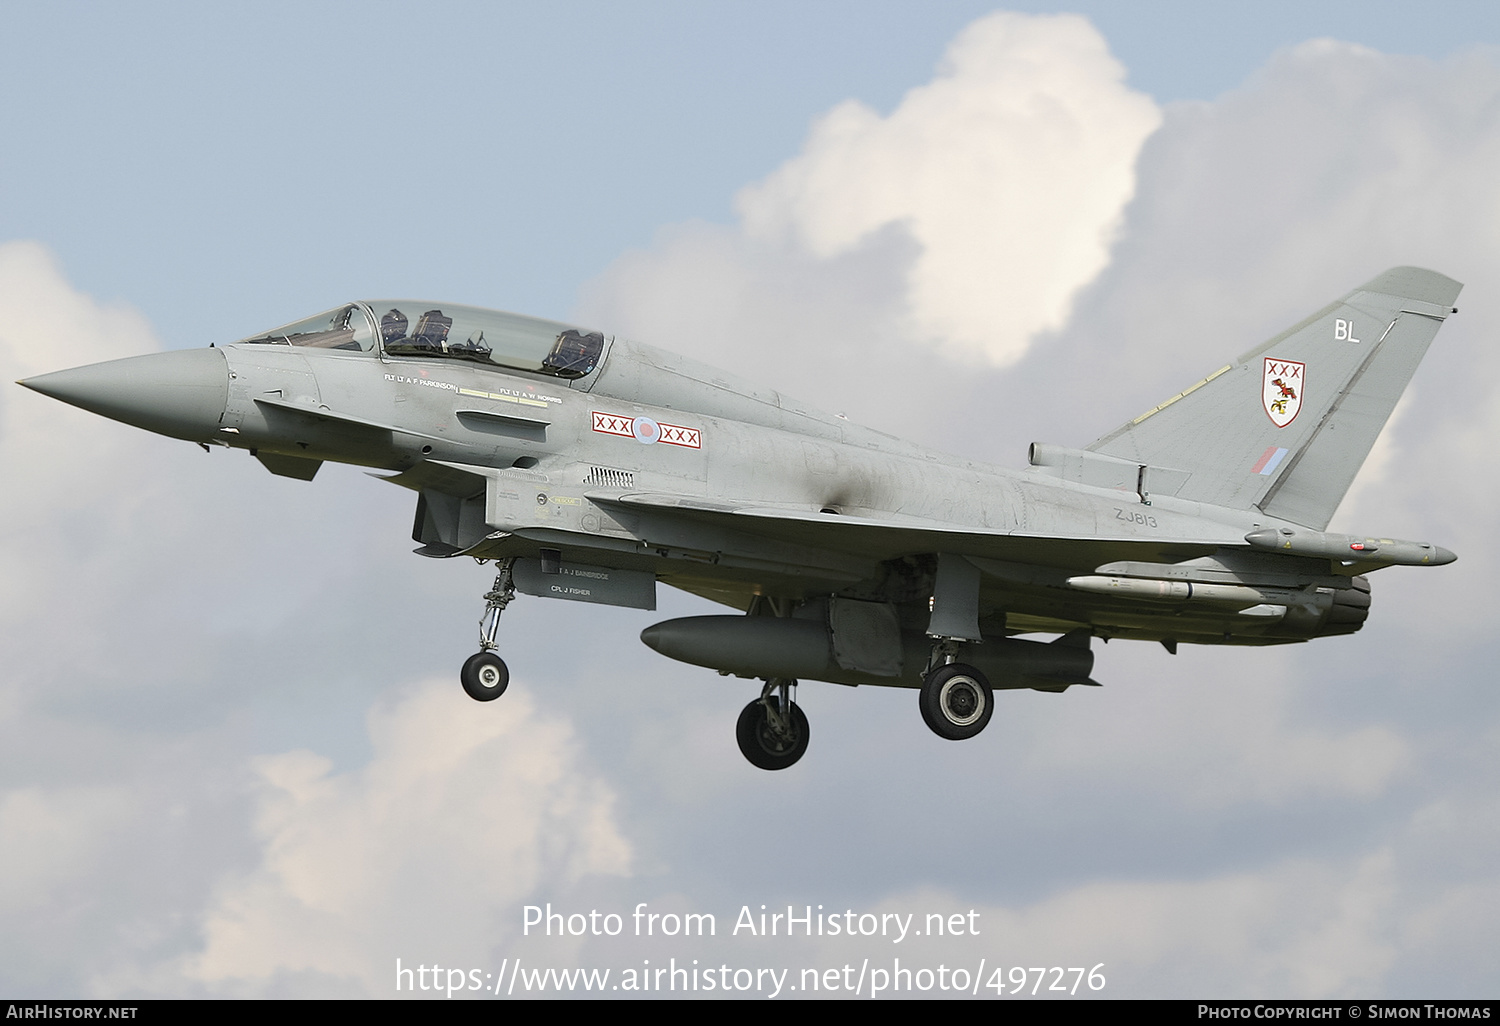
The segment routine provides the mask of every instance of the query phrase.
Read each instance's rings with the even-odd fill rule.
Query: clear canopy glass
[[[567,378],[580,378],[592,372],[600,361],[606,340],[601,332],[582,330],[565,324],[479,308],[410,300],[371,300],[368,305],[378,319],[382,347],[387,354],[465,359]]]
[[[601,359],[606,341],[604,334],[546,320],[478,308],[416,300],[376,300],[363,304],[350,304],[240,340],[241,344],[275,344],[348,351],[374,352],[378,336],[381,350],[393,357],[413,356],[462,359],[570,379],[583,377],[595,371]]]
[[[250,344],[279,344],[315,348],[368,352],[374,349],[375,332],[368,313],[358,304],[349,304],[239,341]]]

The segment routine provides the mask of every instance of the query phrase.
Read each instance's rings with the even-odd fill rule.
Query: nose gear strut
[[[498,631],[500,616],[516,595],[512,575],[514,558],[501,560],[498,564],[498,572],[490,591],[485,594],[486,606],[480,621],[481,632],[480,639],[481,652],[487,652],[498,647],[495,638]]]
[[[496,639],[501,615],[516,595],[512,574],[514,559],[503,559],[498,564],[499,569],[491,589],[484,596],[486,603],[480,622],[480,651],[466,661],[461,671],[460,677],[464,691],[477,701],[491,701],[501,696],[507,688],[509,680],[508,666],[494,651],[498,646]]]

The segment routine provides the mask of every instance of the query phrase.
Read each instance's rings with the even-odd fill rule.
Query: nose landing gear
[[[491,701],[501,696],[508,686],[509,676],[507,665],[494,651],[498,646],[495,640],[501,615],[515,595],[512,573],[513,559],[500,561],[497,575],[490,591],[485,594],[486,605],[481,620],[480,651],[469,658],[461,670],[460,679],[465,692],[476,701]]]

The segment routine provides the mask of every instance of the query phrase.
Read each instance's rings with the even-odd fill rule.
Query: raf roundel
[[[633,420],[631,426],[633,437],[644,444],[653,444],[661,439],[661,427],[652,419],[645,417],[638,417]]]

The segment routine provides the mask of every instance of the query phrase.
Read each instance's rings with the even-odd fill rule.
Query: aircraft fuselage
[[[764,769],[791,765],[806,746],[806,722],[788,691],[798,678],[922,688],[922,715],[938,734],[955,740],[978,733],[990,717],[990,686],[1058,691],[1090,681],[1092,637],[1235,645],[1277,644],[1360,630],[1369,610],[1368,570],[1450,562],[1453,554],[1430,544],[1325,533],[1325,524],[1457,294],[1457,283],[1428,271],[1398,267],[1082,450],[1034,443],[1026,470],[1010,470],[955,458],[853,423],[659,349],[563,325],[473,308],[405,301],[354,303],[226,346],[132,358],[31,378],[26,386],[120,421],[204,445],[247,449],[275,474],[310,481],[325,460],[370,467],[418,494],[412,535],[422,555],[496,560],[501,570],[487,598],[480,652],[464,668],[465,689],[484,701],[504,691],[509,672],[493,651],[499,616],[515,592],[652,609],[658,581],[716,600],[748,615],[683,618],[648,627],[642,640],[676,659],[767,682],[737,727],[742,751]],[[1049,644],[1015,636],[1056,634]]]

